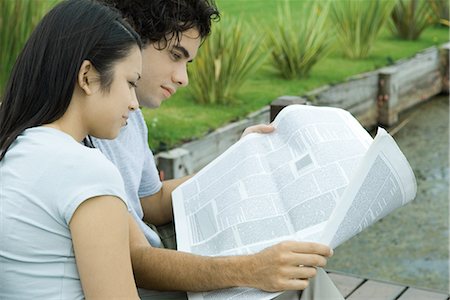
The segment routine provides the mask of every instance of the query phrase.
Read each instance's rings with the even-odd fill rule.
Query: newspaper
[[[335,248],[392,211],[412,200],[416,193],[416,181],[411,167],[391,136],[380,127],[374,140],[351,114],[339,108],[290,105],[281,111],[273,123],[275,130],[272,134],[250,134],[243,138],[194,176],[176,189],[172,194],[178,249],[202,255],[215,256],[251,254],[284,240],[313,241],[323,243]],[[201,293],[189,293],[189,299],[230,299],[234,298],[257,299],[272,299],[276,294],[249,288],[233,288]]]

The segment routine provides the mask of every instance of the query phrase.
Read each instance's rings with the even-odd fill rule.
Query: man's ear
[[[77,82],[79,86],[88,96],[92,94],[93,90],[91,89],[93,88],[92,84],[93,72],[95,72],[91,62],[87,60],[84,60],[80,68],[78,75]]]

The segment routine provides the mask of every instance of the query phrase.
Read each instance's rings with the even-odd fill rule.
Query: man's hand
[[[253,286],[260,289],[271,292],[286,290],[304,290],[308,285],[308,280],[316,275],[316,267],[321,267],[325,266],[328,256],[329,258],[334,252],[327,246],[321,244],[304,242],[286,241],[268,248],[254,255],[254,260],[251,272],[255,278]]]
[[[247,128],[246,128],[241,136],[241,138],[251,133],[270,133],[274,131],[276,129],[270,124],[257,124],[259,125],[254,125]]]

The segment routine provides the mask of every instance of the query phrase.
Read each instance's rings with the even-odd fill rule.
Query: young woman
[[[135,90],[141,71],[141,43],[137,34],[111,9],[89,0],[63,1],[46,15],[32,34],[18,58],[11,75],[0,108],[0,299],[136,299],[137,295],[130,258],[128,208],[122,179],[118,171],[98,150],[85,147],[81,142],[87,136],[110,139],[115,138],[127,121],[128,114],[138,107]]]

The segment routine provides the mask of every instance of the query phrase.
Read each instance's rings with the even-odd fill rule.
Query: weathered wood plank
[[[322,87],[307,93],[306,96],[314,105],[339,107],[351,111],[352,108],[360,103],[369,101],[375,101],[378,90],[378,72],[370,72],[357,77],[352,78],[347,81],[330,86]]]
[[[448,299],[449,295],[448,294],[429,291],[420,289],[412,288],[408,288],[405,293],[404,293],[397,299],[400,300],[411,300],[409,299],[418,300],[444,300]]]
[[[441,74],[442,80],[441,78],[442,84],[442,91],[448,94],[450,93],[450,82],[449,75],[450,71],[449,69],[450,49],[450,43],[446,43],[448,44],[443,45],[440,50],[440,58]]]
[[[398,94],[397,92],[398,88],[396,85],[396,74],[398,71],[395,66],[392,66],[381,69],[379,75],[379,87],[377,103],[378,105],[378,123],[385,125],[390,126],[398,122],[398,110],[396,109],[398,104]]]
[[[373,99],[374,100],[362,102],[354,106],[350,109],[348,110],[361,124],[365,129],[369,130],[376,126],[378,122],[377,102]]]
[[[363,284],[346,299],[351,300],[368,300],[366,299],[375,300],[393,300],[401,294],[407,287],[371,280],[368,280]]]
[[[437,68],[432,72],[426,73],[422,73],[420,78],[410,80],[409,83],[402,86],[398,84],[398,107],[396,108],[399,112],[407,109],[415,105],[420,102],[425,100],[439,93],[442,89],[442,82],[439,68]]]
[[[345,298],[346,297],[354,291],[364,280],[363,278],[359,278],[335,273],[328,273],[329,276],[338,289],[344,297]]]
[[[434,47],[424,51],[409,59],[398,61],[395,65],[380,69],[380,88],[378,97],[379,107],[379,122],[385,125],[392,125],[396,123],[398,119],[398,113],[411,107],[422,101],[427,99],[439,93],[442,89],[441,71],[439,49]]]
[[[395,63],[398,70],[398,76],[397,80],[399,87],[404,85],[411,81],[420,80],[424,74],[431,73],[439,69],[440,62],[439,55],[439,49],[435,47],[424,50],[424,51],[417,54],[412,58],[401,60]]]
[[[291,96],[287,95],[288,96],[281,96],[274,100],[270,105],[270,122],[272,122],[281,110],[285,107],[289,105],[296,104],[306,105],[307,103],[307,99],[302,97],[295,96]]]

